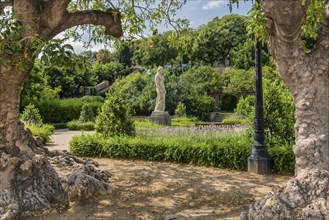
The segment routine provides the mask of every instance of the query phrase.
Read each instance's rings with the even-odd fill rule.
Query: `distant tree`
[[[229,54],[234,50],[236,46],[243,42],[247,39],[247,33],[245,21],[246,21],[246,17],[240,15],[232,14],[220,18],[216,17],[206,25],[200,28],[196,32],[196,34],[192,49],[194,59],[201,61],[205,64],[213,65],[216,63],[220,63],[225,65],[225,61],[230,60]]]

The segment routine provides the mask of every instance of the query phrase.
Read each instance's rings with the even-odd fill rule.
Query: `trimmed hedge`
[[[78,120],[74,120],[67,123],[67,125],[68,129],[71,130],[77,130],[90,131],[94,130],[95,123],[93,122],[81,122]]]
[[[65,123],[74,120],[79,119],[80,115],[83,105],[87,103],[93,109],[94,115],[97,115],[99,110],[102,105],[102,102],[92,101],[94,102],[88,102],[88,99],[83,99],[74,98],[70,99],[40,100],[34,100],[33,103],[38,110],[44,123],[53,123],[51,124],[60,123]]]
[[[247,170],[247,159],[251,151],[252,144],[245,138],[231,136],[220,141],[217,140],[211,143],[191,141],[191,142],[184,140],[180,141],[173,139],[164,139],[139,136],[135,137],[115,137],[104,139],[97,133],[92,135],[85,135],[77,137],[73,137],[70,142],[70,151],[79,156],[94,157],[124,158],[127,159],[138,159],[156,161],[164,161],[182,163],[193,164],[203,166],[210,166],[222,168],[242,170]],[[274,171],[281,173],[293,173],[294,169],[294,155],[290,147],[283,147],[279,148],[273,148],[268,151],[274,162]]]

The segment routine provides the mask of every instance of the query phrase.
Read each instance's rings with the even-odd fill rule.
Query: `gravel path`
[[[232,171],[215,168],[191,166],[191,165],[129,160],[105,159],[95,159],[99,164],[101,169],[110,171],[113,174],[109,181],[115,189],[113,193],[103,198],[99,198],[92,202],[87,204],[81,204],[64,212],[40,218],[44,220],[98,220],[112,219],[117,220],[214,220],[228,220],[239,219],[240,212],[248,210],[248,205],[265,194],[285,184],[292,177],[275,175],[269,176],[262,176],[239,171]],[[51,149],[67,149],[69,139],[73,136],[83,134],[79,131],[57,130],[53,136],[53,143],[47,147]]]

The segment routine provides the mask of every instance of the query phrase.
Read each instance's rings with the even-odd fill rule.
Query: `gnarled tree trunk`
[[[269,19],[269,31],[270,35],[269,48],[271,53],[276,60],[280,76],[287,85],[293,96],[296,109],[296,123],[295,128],[296,140],[293,148],[296,158],[296,164],[295,177],[279,192],[268,195],[263,199],[250,206],[248,215],[242,214],[240,219],[329,219],[329,62],[329,2],[326,6],[327,9],[325,21],[317,43],[313,51],[308,54],[304,52],[300,36],[300,32],[301,26],[305,18],[305,11],[310,1],[306,1],[306,5],[302,6],[300,0],[291,0],[287,1],[279,0],[263,0],[262,7]]]
[[[55,207],[60,208],[66,207],[71,199],[75,197],[84,198],[94,195],[108,193],[110,188],[107,182],[108,175],[99,171],[92,162],[79,159],[67,153],[51,152],[44,148],[40,142],[33,138],[31,132],[26,130],[19,119],[19,113],[20,95],[25,81],[33,65],[34,60],[31,56],[25,60],[31,65],[26,72],[19,72],[16,66],[8,63],[0,66],[0,184],[0,220],[12,219],[17,216],[31,215],[48,210]],[[122,33],[120,14],[111,9],[104,11],[87,11],[69,12],[65,10],[70,0],[45,1],[41,0],[13,0],[4,2],[13,6],[13,12],[15,16],[23,25],[21,33],[22,39],[37,36],[45,40],[50,40],[57,34],[71,27],[83,24],[92,24],[105,26],[107,34],[119,37]],[[75,173],[65,173],[59,177],[56,173],[62,166],[72,166]],[[13,60],[15,54],[6,56],[2,54],[6,60]],[[26,50],[31,52],[33,48],[26,44]]]

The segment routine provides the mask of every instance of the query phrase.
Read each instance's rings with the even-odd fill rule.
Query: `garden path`
[[[110,181],[114,189],[113,193],[103,198],[98,199],[88,204],[81,204],[66,211],[46,217],[42,217],[43,220],[103,220],[107,219],[120,220],[153,220],[157,219],[162,220],[228,220],[239,219],[240,212],[248,209],[248,205],[253,201],[266,193],[273,190],[277,190],[279,186],[283,185],[292,177],[275,175],[269,176],[263,176],[252,174],[246,172],[225,170],[216,168],[200,167],[182,164],[176,164],[160,162],[153,162],[130,160],[106,159],[95,159],[99,164],[101,169],[110,171],[112,174]],[[62,130],[56,130],[53,136],[53,143],[48,147],[51,149],[67,149],[69,139],[75,135],[81,135],[82,132]]]

